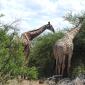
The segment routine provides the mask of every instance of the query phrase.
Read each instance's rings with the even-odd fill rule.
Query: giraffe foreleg
[[[53,48],[54,59],[55,57],[56,62],[55,71],[57,75],[58,73],[58,58],[57,49],[55,45]]]
[[[73,53],[73,45],[72,43],[69,49],[68,60],[67,72],[69,75],[69,70],[71,66],[71,60]]]
[[[61,69],[60,67],[62,66],[59,64],[58,65],[58,75],[62,74],[60,73]]]
[[[24,61],[25,65],[28,63],[28,58],[30,50],[29,45],[26,45],[24,49],[25,59]]]
[[[60,75],[61,73],[61,65],[60,56],[58,54],[57,63],[56,61],[57,65],[57,74]]]

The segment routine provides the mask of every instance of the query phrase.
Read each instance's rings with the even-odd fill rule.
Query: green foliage
[[[19,75],[23,76],[23,75],[27,77],[29,78],[27,79],[37,79],[38,77],[38,72],[36,68],[37,67],[32,66],[31,68],[29,67],[24,67],[20,68],[19,73]]]
[[[0,17],[3,17],[4,15],[5,14],[0,14]]]
[[[8,80],[12,78],[15,78],[21,75],[24,76],[24,75],[29,78],[32,79],[37,79],[38,75],[37,69],[34,67],[32,67],[30,68],[22,66],[24,65],[24,60],[23,47],[22,42],[21,42],[17,31],[16,28],[13,27],[8,25],[1,25],[0,30],[0,49],[1,47],[0,52],[0,82],[3,82]]]
[[[85,18],[85,12],[81,12],[80,14],[74,14],[71,12],[67,13],[64,17],[65,21],[66,19],[67,21],[75,26],[77,26],[79,23],[79,18]],[[81,22],[82,22],[82,21],[81,20]]]
[[[79,65],[74,67],[72,73],[72,77],[75,77],[81,75],[79,74],[84,74],[85,72],[85,67],[82,63]]]
[[[0,75],[5,75],[7,72],[10,76],[11,74],[14,75],[18,75],[16,73],[18,72],[15,72],[18,67],[22,65],[23,61],[23,58],[22,51],[19,50],[22,50],[22,45],[18,43],[14,42],[14,37],[15,35],[16,37],[15,32],[11,33],[10,35],[6,33],[8,32],[4,27],[3,25],[3,29],[0,29],[0,49],[1,47],[0,54],[0,71],[3,73]]]
[[[54,61],[53,50],[53,46],[56,40],[60,39],[63,35],[63,33],[61,32],[57,33],[44,35],[40,37],[39,37],[36,39],[34,44],[31,50],[31,52],[29,58],[29,66],[33,66],[37,67],[39,73],[39,77],[45,77],[53,75],[54,71],[53,69],[55,69],[53,67],[55,63]]]
[[[70,22],[71,24],[76,25],[76,17],[79,16],[75,14],[74,16],[72,13],[73,12],[71,12],[67,13],[64,17],[64,19]]]
[[[26,72],[28,77],[30,78],[28,79],[37,79],[38,77],[38,72],[36,68],[37,67],[33,67],[28,69],[27,67],[27,72]]]

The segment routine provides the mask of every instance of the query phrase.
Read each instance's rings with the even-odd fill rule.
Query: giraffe
[[[76,35],[79,31],[81,27],[81,23],[83,20],[83,18],[79,18],[79,24],[74,28],[73,28],[64,35],[64,37],[58,40],[53,47],[54,59],[55,57],[56,63],[56,74],[61,75],[65,74],[64,73],[64,71],[67,64],[67,68],[66,71],[67,69],[67,74],[69,74],[69,70],[71,65],[71,60],[73,52],[73,46],[74,48],[73,43],[73,39],[74,39]],[[66,64],[66,60],[67,58],[67,62]]]
[[[53,27],[50,23],[49,21],[48,24],[44,25],[38,29],[26,32],[25,32],[21,35],[24,47],[24,51],[25,59],[25,63],[29,62],[28,61],[28,57],[30,52],[31,41],[38,36],[47,29],[53,32],[54,32],[54,28]]]

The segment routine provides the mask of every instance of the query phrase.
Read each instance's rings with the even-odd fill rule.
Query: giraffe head
[[[53,27],[50,23],[49,21],[47,25],[46,24],[46,29],[51,30],[49,31],[55,32]]]

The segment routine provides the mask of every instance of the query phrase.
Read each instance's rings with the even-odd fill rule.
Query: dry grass
[[[34,81],[32,80],[22,80],[12,79],[14,80],[9,80],[7,84],[5,85],[48,85],[45,83],[39,84],[39,80]]]

